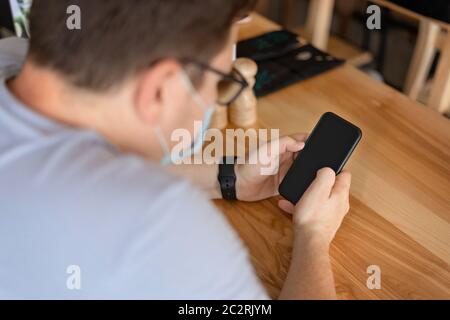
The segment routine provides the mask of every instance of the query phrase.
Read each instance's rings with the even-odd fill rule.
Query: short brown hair
[[[50,68],[59,73],[75,86],[96,91],[106,91],[121,83],[126,79],[144,70],[160,59],[169,58],[181,59],[186,58],[194,58],[208,63],[224,46],[232,24],[237,18],[246,14],[254,5],[255,0],[34,0],[30,15],[30,28],[31,32],[29,57],[36,65]],[[67,8],[72,5],[77,5],[81,10],[81,30],[69,30],[66,25],[68,17]]]

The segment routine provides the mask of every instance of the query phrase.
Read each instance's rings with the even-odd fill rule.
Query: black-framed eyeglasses
[[[203,70],[208,71],[220,76],[221,78],[218,83],[218,87],[219,97],[217,101],[218,104],[224,106],[228,106],[236,100],[249,85],[245,78],[237,69],[233,69],[229,74],[225,73],[206,64],[201,62],[189,59],[184,59],[180,61],[186,64],[191,64],[198,67]]]

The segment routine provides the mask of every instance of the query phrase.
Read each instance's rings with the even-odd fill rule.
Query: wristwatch
[[[237,158],[233,157],[224,157],[221,164],[219,164],[219,173],[218,178],[222,194],[223,200],[237,200],[236,189],[236,184],[235,163]]]

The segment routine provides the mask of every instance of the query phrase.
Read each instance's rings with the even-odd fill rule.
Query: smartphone
[[[306,142],[305,148],[300,152],[279,188],[279,194],[292,203],[296,205],[303,195],[315,179],[318,171],[323,168],[328,167],[334,170],[338,174],[342,171],[346,163],[362,138],[362,131],[356,126],[333,113],[329,112],[323,115],[309,137]]]

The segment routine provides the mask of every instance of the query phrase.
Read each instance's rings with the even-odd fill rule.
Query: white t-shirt
[[[121,153],[94,132],[66,127],[36,113],[19,102],[7,89],[4,81],[18,72],[26,54],[27,42],[16,38],[0,40],[0,299],[266,299],[267,295],[259,282],[249,261],[248,254],[241,241],[224,218],[201,192],[187,182],[168,175],[159,166],[136,156]]]

